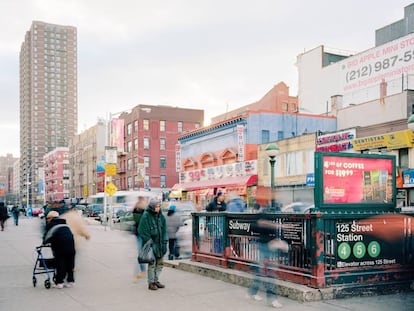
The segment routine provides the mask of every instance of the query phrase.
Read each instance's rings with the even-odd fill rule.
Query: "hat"
[[[149,203],[149,207],[153,209],[155,209],[156,206],[161,204],[161,201],[159,199],[153,198],[152,198]]]
[[[46,218],[49,219],[57,217],[59,217],[59,213],[56,211],[51,211],[47,214]]]
[[[219,196],[223,195],[223,192],[219,191],[218,193],[217,191],[217,196]]]
[[[169,208],[170,211],[175,211],[176,207],[175,205],[170,205]]]

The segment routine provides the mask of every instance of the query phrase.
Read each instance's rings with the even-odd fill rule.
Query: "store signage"
[[[306,176],[306,185],[309,186],[315,186],[315,180],[314,173],[308,173]]]
[[[244,126],[242,125],[237,125],[237,136],[238,148],[237,161],[239,162],[243,162],[244,160],[245,147],[244,138]]]
[[[412,169],[408,170],[406,170],[402,172],[402,177],[403,175],[402,181],[403,179],[403,187],[405,188],[410,187],[414,187],[414,170]]]
[[[334,133],[321,135],[316,138],[316,151],[323,152],[341,152],[349,150],[353,148],[351,140],[355,137],[356,133],[355,129],[344,131]]]
[[[372,136],[365,137],[353,139],[352,142],[354,150],[365,150],[382,148],[393,149],[410,148],[413,146],[412,139],[412,134],[411,130],[405,130],[401,131]]]

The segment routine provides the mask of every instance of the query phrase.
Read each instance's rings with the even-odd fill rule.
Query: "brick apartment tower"
[[[75,27],[50,24],[38,21],[33,21],[30,30],[26,32],[25,39],[21,46],[20,55],[20,175],[20,189],[22,201],[26,203],[26,193],[28,193],[30,204],[43,204],[43,156],[58,147],[68,147],[69,139],[73,137],[77,131],[77,31]]]

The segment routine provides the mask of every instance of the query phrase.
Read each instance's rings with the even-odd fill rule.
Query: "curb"
[[[273,289],[281,296],[286,297],[301,302],[311,302],[336,299],[348,298],[358,296],[374,296],[411,291],[414,291],[414,282],[392,283],[373,285],[365,285],[333,286],[328,288],[318,289],[313,288],[303,285],[277,279],[269,278],[262,278],[262,282],[270,284]],[[228,269],[212,265],[191,261],[191,259],[183,259],[181,260],[164,260],[164,266],[166,267],[197,274],[219,280],[236,285],[248,288],[253,280],[254,275],[243,271]]]

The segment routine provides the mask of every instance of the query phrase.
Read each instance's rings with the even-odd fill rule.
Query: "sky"
[[[55,24],[75,26],[77,30],[78,54],[78,133],[96,124],[98,119],[106,119],[112,114],[131,109],[139,104],[156,105],[201,109],[205,110],[205,124],[209,123],[212,117],[260,100],[273,86],[282,81],[290,87],[290,96],[296,96],[298,88],[298,75],[295,63],[299,54],[322,45],[328,48],[357,53],[375,47],[375,30],[404,18],[404,7],[414,2],[397,0],[349,0],[345,1],[331,0],[255,0],[146,0],[0,0],[0,131],[2,139],[0,143],[0,157],[10,153],[19,158],[19,51],[25,35],[34,20]]]

